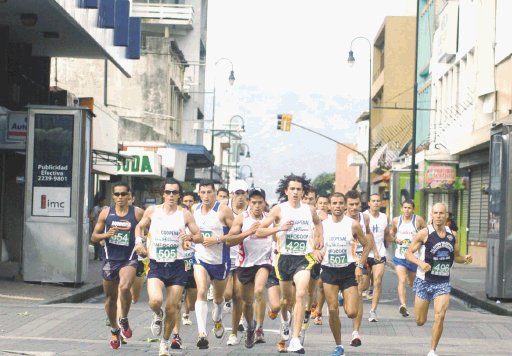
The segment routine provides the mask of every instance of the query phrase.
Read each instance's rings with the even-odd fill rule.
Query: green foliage
[[[329,195],[333,193],[334,186],[335,180],[335,173],[326,173],[324,172],[316,177],[313,181],[312,183],[316,190],[317,194],[317,196],[322,195]]]

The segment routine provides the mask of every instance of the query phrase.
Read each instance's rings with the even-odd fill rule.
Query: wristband
[[[217,236],[216,235],[217,244],[219,244],[221,242],[219,237]]]
[[[361,268],[359,269],[364,269],[364,265],[361,263],[356,263],[356,267]]]
[[[135,241],[136,246],[138,244],[143,244],[145,240],[145,238],[141,236],[137,236],[135,240]]]

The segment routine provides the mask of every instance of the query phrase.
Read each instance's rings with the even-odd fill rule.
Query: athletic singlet
[[[373,235],[376,247],[380,257],[386,257],[386,248],[384,244],[384,240],[385,236],[384,237],[385,230],[388,225],[388,221],[386,215],[379,211],[379,215],[376,219],[368,210],[364,212],[369,218],[369,226]],[[369,257],[374,258],[374,254],[373,250],[369,253]]]
[[[198,204],[194,213],[194,217],[204,239],[205,238],[215,236],[221,237],[228,232],[227,226],[224,226],[219,219],[219,211],[221,206],[219,202],[215,202],[211,210],[205,215],[201,212],[202,203]],[[210,264],[223,264],[229,261],[230,249],[224,242],[206,247],[202,244],[197,244],[195,247],[195,259]]]
[[[416,220],[416,216],[414,213],[410,222],[404,223],[402,214],[399,218],[399,223],[397,228],[396,237],[397,240],[401,240],[403,241],[401,245],[397,245],[395,252],[395,257],[401,259],[405,259],[405,252],[407,251],[408,247],[413,241],[413,234],[417,234]]]
[[[363,248],[363,247],[359,242],[357,239],[354,239],[352,243],[353,243],[353,248],[355,251],[356,256],[359,258],[362,256]],[[367,231],[366,230],[366,226],[363,213],[359,212],[359,223],[362,229],[364,235],[366,235]]]
[[[230,255],[231,265],[233,266],[237,266],[238,261],[239,249],[239,245],[235,245],[230,247]],[[230,200],[229,206],[233,213],[234,217],[238,216],[239,214],[236,213],[233,209],[231,205],[231,201]]]
[[[183,251],[183,259],[185,263],[185,271],[187,271],[192,270],[193,266],[193,260],[195,253],[195,244],[192,242],[191,248]]]
[[[450,278],[450,269],[453,264],[454,259],[455,237],[449,227],[445,225],[446,235],[444,238],[440,238],[433,225],[428,225],[428,236],[423,249],[420,259],[431,265],[431,271],[425,273],[421,268],[417,268],[417,277],[429,282],[440,283],[449,282]]]
[[[354,256],[351,250],[354,239],[352,232],[352,227],[353,219],[347,216],[343,216],[342,221],[335,223],[331,217],[329,217],[323,221],[324,243],[326,247],[325,253],[321,264],[325,266],[338,268],[341,267],[345,267],[355,261]]]
[[[117,227],[119,230],[113,235],[105,240],[105,255],[107,260],[122,261],[134,259],[138,256],[134,253],[135,239],[135,228],[138,222],[135,215],[135,207],[131,206],[128,207],[128,213],[124,216],[117,215],[114,205],[109,208],[108,215],[105,222],[105,233],[112,227]]]
[[[237,267],[248,267],[260,265],[271,264],[272,262],[272,242],[273,240],[272,235],[265,237],[258,237],[254,234],[245,238],[239,245],[239,253],[237,263]],[[245,211],[243,214],[243,223],[241,231],[247,231],[255,222],[260,221],[266,217],[267,213],[264,212],[262,219],[258,220],[250,215],[249,211]]]
[[[313,222],[310,205],[300,202],[299,208],[292,208],[288,201],[279,204],[281,211],[281,225],[292,219],[294,223],[290,230],[286,231],[282,231],[277,234],[278,238],[278,250],[280,254],[287,255],[294,255],[303,256],[312,251],[309,241],[312,236],[313,226]]]
[[[178,237],[181,233],[185,231],[185,222],[182,208],[178,207],[176,211],[170,214],[168,214],[163,210],[163,204],[155,206],[155,207],[151,220],[147,241],[149,258],[158,262],[174,262],[175,260],[184,258],[183,252],[184,252]]]

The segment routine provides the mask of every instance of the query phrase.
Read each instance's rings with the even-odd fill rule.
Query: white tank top
[[[230,253],[231,267],[233,267],[238,266],[237,262],[239,253],[239,245],[235,245],[230,247]],[[234,217],[238,216],[238,214],[233,210],[231,205],[231,201],[230,200],[229,207],[232,209]]]
[[[213,207],[207,214],[203,214],[201,210],[202,204],[198,204],[194,213],[194,217],[203,237],[222,236],[226,233],[227,227],[224,226],[219,219],[220,202],[215,202]],[[223,243],[216,244],[206,247],[202,244],[195,245],[195,259],[202,261],[209,264],[223,264],[229,261],[229,247]]]
[[[384,237],[385,230],[388,225],[388,220],[385,214],[379,211],[379,215],[376,219],[368,210],[364,212],[369,218],[369,226],[373,235],[376,247],[380,257],[386,257],[386,248],[384,244]],[[373,250],[369,253],[369,257],[375,258]]]
[[[360,258],[362,256],[363,248],[363,247],[356,238],[355,240],[354,238],[353,242],[355,254],[356,254],[357,258]],[[359,223],[362,229],[364,235],[367,233],[366,228],[366,226],[364,218],[363,213],[359,212]]]
[[[403,241],[401,245],[397,245],[395,252],[395,257],[401,259],[405,259],[405,253],[412,242],[415,234],[417,233],[416,220],[416,215],[412,215],[411,221],[407,223],[403,221],[403,216],[400,216],[396,234],[396,239]],[[414,255],[418,256],[417,253]]]
[[[291,229],[287,231],[282,231],[278,233],[278,249],[280,254],[287,255],[294,255],[303,256],[312,251],[309,241],[312,236],[313,228],[313,221],[310,206],[301,202],[299,208],[292,208],[288,201],[278,205],[281,207],[281,224],[285,223],[288,221],[293,220],[294,223]]]
[[[254,234],[245,238],[239,245],[239,253],[237,263],[237,267],[248,267],[268,264],[272,264],[272,242],[273,240],[272,235],[265,237],[258,237]],[[258,220],[250,215],[249,211],[245,211],[243,214],[243,220],[242,231],[246,231]],[[268,215],[263,212],[263,219]]]
[[[353,242],[355,240],[352,233],[352,227],[353,219],[344,215],[342,221],[335,223],[330,216],[322,222],[323,226],[324,239],[324,243],[326,247],[326,251],[321,264],[325,266],[338,268],[341,267],[345,267],[355,261],[352,249],[354,245]]]
[[[170,214],[165,213],[162,205],[157,205],[151,217],[151,222],[148,234],[148,238],[147,242],[148,246],[148,252],[149,258],[157,261],[158,262],[173,262],[179,259],[183,259],[183,250],[179,238],[180,233],[185,231],[185,224],[183,211],[180,207],[174,212]]]

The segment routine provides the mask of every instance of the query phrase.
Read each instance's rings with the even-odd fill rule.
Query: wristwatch
[[[363,269],[366,267],[361,263],[356,263],[356,267],[361,268],[359,269]]]

